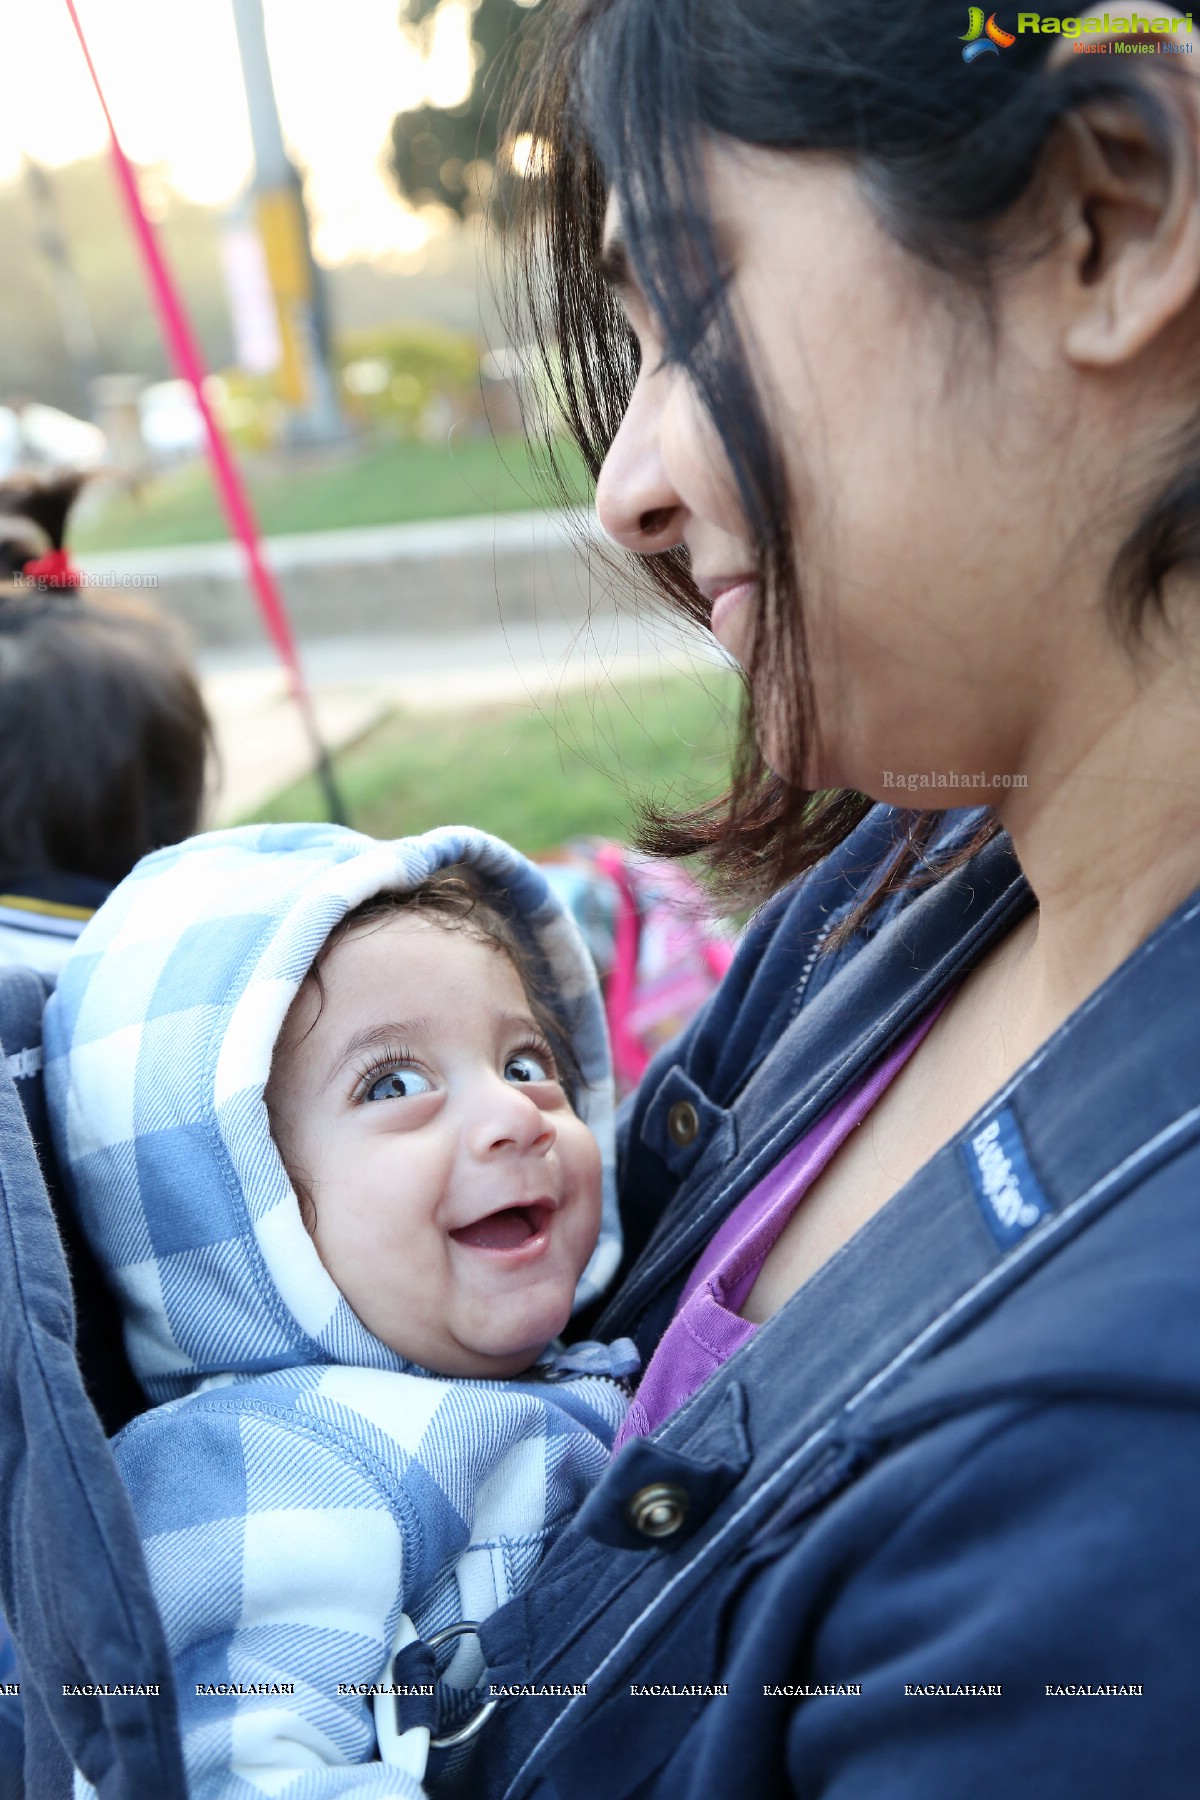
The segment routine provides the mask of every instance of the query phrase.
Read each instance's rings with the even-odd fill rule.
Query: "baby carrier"
[[[0,966],[0,1390],[0,1515],[6,1526],[0,1563],[0,1610],[11,1625],[11,1639],[0,1624],[0,1800],[69,1800],[75,1766],[105,1800],[187,1800],[171,1658],[152,1591],[133,1511],[106,1440],[147,1405],[126,1361],[119,1312],[62,1194],[47,1124],[42,1085],[42,1014],[50,986],[29,968]],[[604,844],[575,846],[549,875],[579,920],[605,980],[607,1010],[626,1088],[632,1086],[658,1040],[681,1026],[723,972],[733,948],[687,876]]]
[[[73,1765],[81,1769],[105,1800],[186,1800],[171,1662],[144,1561],[135,1519],[105,1439],[145,1405],[125,1361],[119,1319],[79,1234],[62,1206],[46,1124],[41,1082],[41,1019],[48,985],[28,968],[4,968],[0,973],[0,1258],[0,1511],[5,1527],[0,1563],[0,1605],[18,1645],[16,1668],[0,1679],[21,1694],[0,1694],[0,1800],[69,1800]]]

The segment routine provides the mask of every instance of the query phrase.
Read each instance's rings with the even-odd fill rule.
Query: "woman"
[[[598,1332],[634,1334],[648,1363],[624,1450],[527,1595],[484,1630],[494,1681],[526,1695],[502,1707],[481,1740],[480,1795],[698,1800],[703,1796],[1183,1795],[1194,1791],[1200,1734],[1190,1689],[1200,1592],[1190,1521],[1200,1463],[1200,1257],[1194,1212],[1199,1173],[1200,595],[1200,72],[1181,16],[1156,17],[1157,39],[1101,12],[984,37],[945,0],[883,11],[856,0],[582,0],[551,28],[536,109],[520,118],[539,143],[531,316],[564,412],[597,473],[600,521],[745,668],[750,733],[728,805],[660,828],[672,849],[703,846],[724,876],[772,894],[715,1002],[649,1072],[625,1121],[623,1180],[633,1260]]]

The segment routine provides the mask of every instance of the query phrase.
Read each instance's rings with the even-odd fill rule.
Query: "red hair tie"
[[[23,564],[23,576],[52,588],[79,588],[83,581],[82,574],[71,564],[68,552],[64,549],[56,549]]]

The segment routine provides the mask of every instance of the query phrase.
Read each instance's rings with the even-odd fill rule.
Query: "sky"
[[[305,170],[316,254],[326,264],[419,251],[430,233],[426,221],[400,204],[382,165],[393,115],[426,99],[449,105],[467,92],[470,76],[468,14],[460,0],[447,0],[440,11],[432,58],[426,67],[398,27],[399,0],[264,0],[266,30],[281,121],[291,154]],[[76,0],[77,10],[121,143],[135,162],[162,162],[171,185],[190,198],[208,204],[225,204],[246,190],[251,171],[251,145],[230,0]],[[9,72],[0,114],[0,182],[17,177],[24,153],[51,168],[102,151],[108,142],[104,122],[64,0],[0,0],[0,66]]]

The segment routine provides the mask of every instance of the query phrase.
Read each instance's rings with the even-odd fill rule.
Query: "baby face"
[[[314,1243],[328,1272],[362,1323],[399,1354],[441,1374],[500,1378],[525,1370],[568,1320],[577,1281],[598,1240],[602,1164],[596,1139],[572,1109],[515,968],[502,950],[465,929],[403,914],[347,934],[321,964],[322,998],[312,980],[300,988],[278,1042],[266,1095],[273,1133],[286,1165],[311,1198],[315,1212]]]

